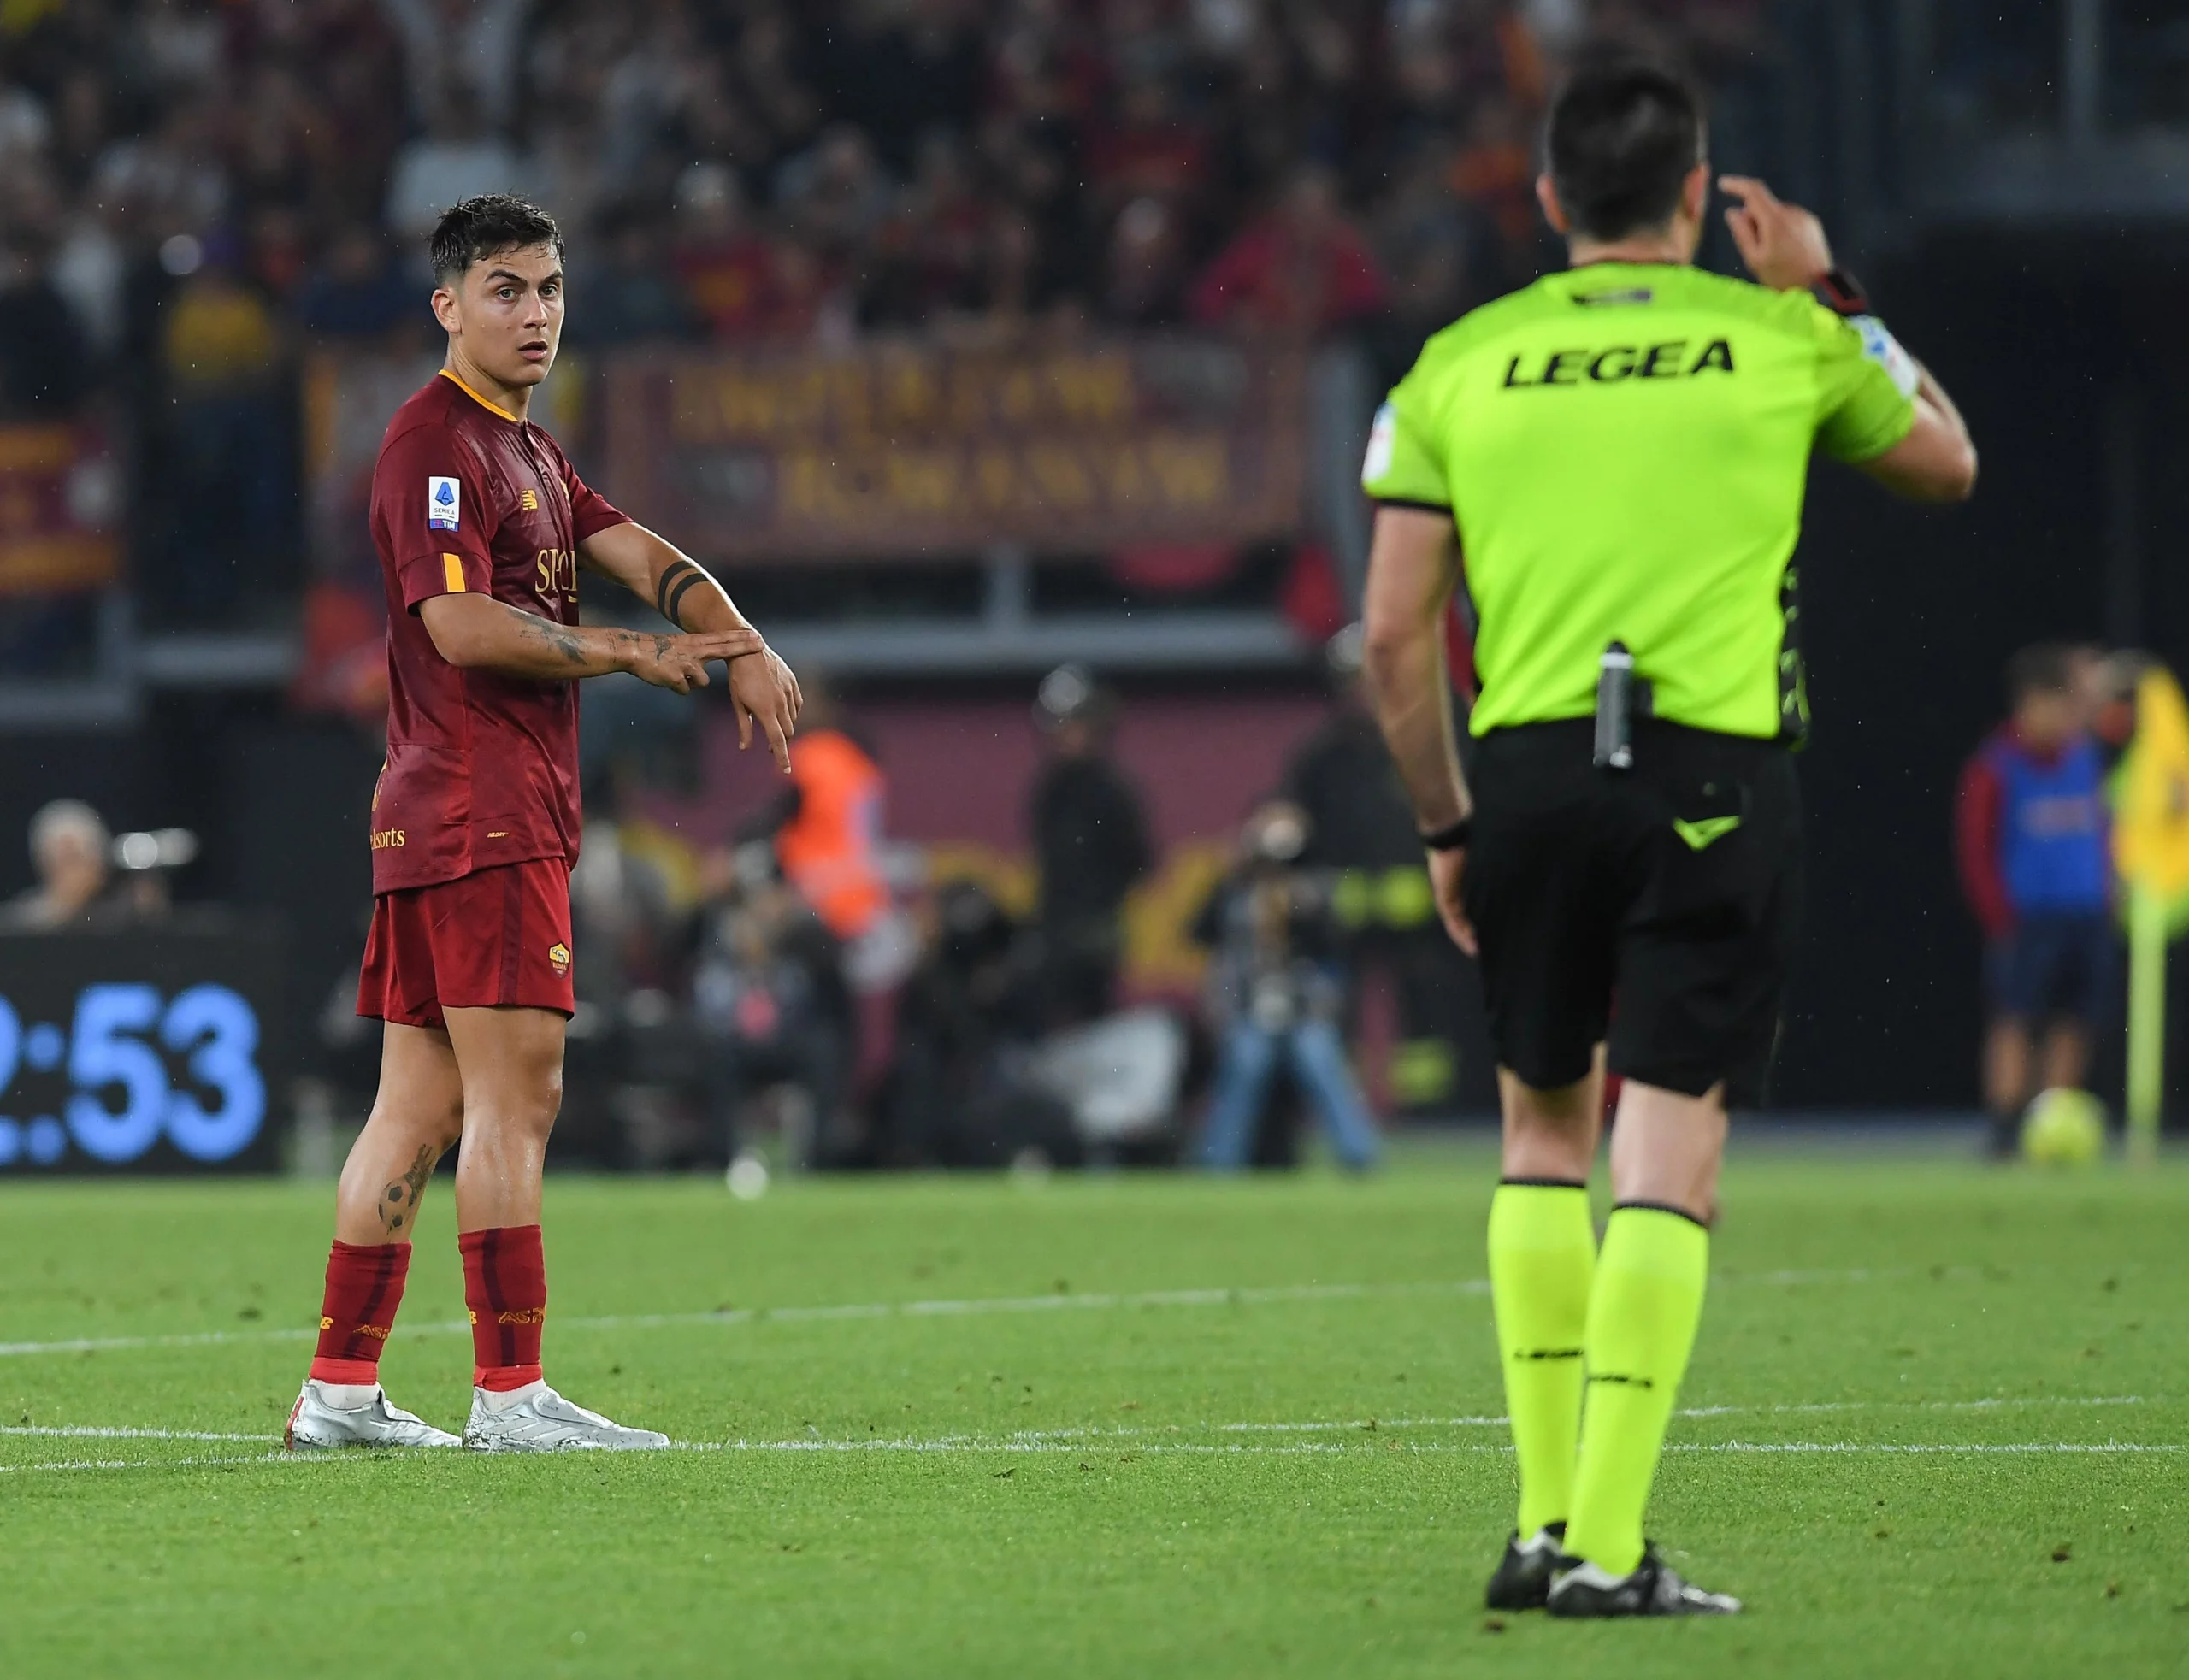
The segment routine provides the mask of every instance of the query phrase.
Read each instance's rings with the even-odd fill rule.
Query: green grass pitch
[[[548,1194],[549,1376],[581,1402],[666,1430],[694,1450],[624,1457],[268,1456],[308,1355],[332,1192],[275,1182],[12,1186],[0,1191],[0,1675],[481,1674],[840,1676],[2165,1675],[2189,1661],[2189,1335],[2184,1171],[2044,1176],[1935,1158],[1805,1154],[1736,1139],[1703,1331],[1653,1508],[1653,1529],[1704,1583],[1745,1595],[1750,1613],[1729,1622],[1572,1626],[1483,1612],[1479,1589],[1508,1525],[1513,1490],[1480,1253],[1493,1162],[1478,1147],[1418,1152],[1378,1180],[799,1182],[740,1205],[712,1182],[554,1181]],[[383,1371],[398,1401],[460,1428],[469,1371],[446,1181],[429,1195],[407,1301]]]

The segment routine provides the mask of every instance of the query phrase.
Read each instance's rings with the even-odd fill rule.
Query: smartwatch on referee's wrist
[[[1844,318],[1873,313],[1872,304],[1865,289],[1850,272],[1835,266],[1819,277],[1811,286],[1812,293],[1824,306]]]
[[[1449,851],[1464,849],[1470,842],[1473,819],[1470,814],[1443,828],[1431,831],[1418,832],[1418,839],[1425,848],[1431,851]]]

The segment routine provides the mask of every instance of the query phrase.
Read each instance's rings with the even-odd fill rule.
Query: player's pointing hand
[[[1761,285],[1782,291],[1806,288],[1832,271],[1835,264],[1820,221],[1810,211],[1779,199],[1765,182],[1756,178],[1729,175],[1720,178],[1719,187],[1738,202],[1726,212],[1726,221],[1743,261]]]
[[[763,647],[755,657],[738,659],[729,666],[731,693],[737,710],[740,750],[750,746],[756,721],[765,734],[769,748],[779,768],[787,775],[790,768],[788,742],[802,705],[802,694],[794,672],[771,650]]]
[[[681,693],[710,684],[705,665],[714,660],[729,661],[766,650],[758,633],[749,630],[686,634],[640,635],[634,637],[630,670],[646,682]]]

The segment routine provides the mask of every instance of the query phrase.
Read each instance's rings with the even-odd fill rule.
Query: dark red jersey
[[[402,406],[388,427],[373,476],[370,521],[388,598],[388,757],[375,795],[370,834],[376,893],[446,881],[491,867],[552,857],[575,861],[580,838],[577,681],[520,679],[454,667],[440,655],[418,614],[422,602],[439,594],[475,592],[560,623],[578,622],[577,545],[627,517],[584,485],[546,432],[490,404],[445,371]]]

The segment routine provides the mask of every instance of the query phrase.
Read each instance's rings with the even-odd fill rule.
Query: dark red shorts
[[[360,1015],[415,1027],[442,1028],[444,1008],[504,1005],[542,1007],[569,1015],[574,1009],[569,865],[559,857],[487,869],[450,881],[378,895],[363,962],[357,1008]]]

